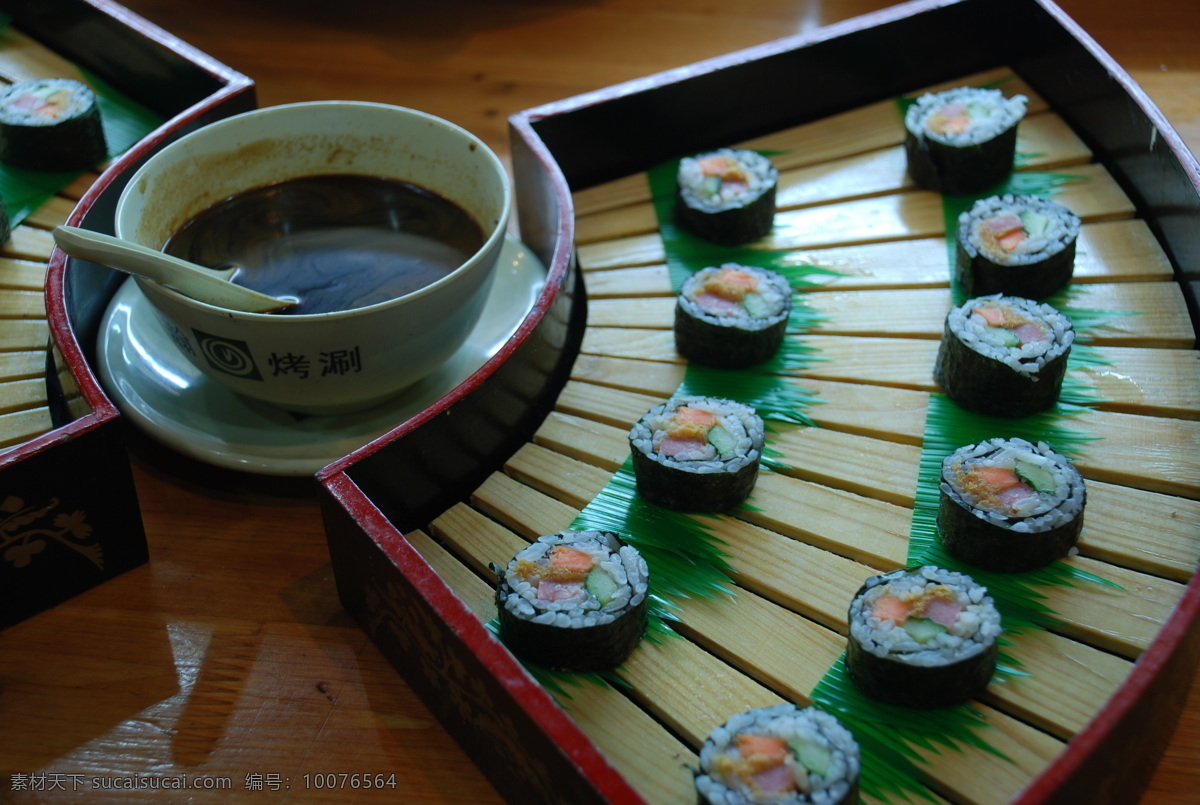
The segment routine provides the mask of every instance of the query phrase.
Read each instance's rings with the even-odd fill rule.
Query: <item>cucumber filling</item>
[[[911,618],[904,623],[903,629],[918,643],[923,644],[948,631],[946,627],[932,620],[924,618]]]
[[[585,581],[585,587],[588,593],[594,597],[602,607],[606,606],[613,598],[619,586],[616,580],[605,570],[598,566],[590,570]]]
[[[794,754],[798,762],[806,768],[809,772],[823,777],[827,776],[832,760],[832,754],[828,748],[801,738],[794,738],[788,741],[788,745]]]
[[[717,450],[722,459],[730,458],[736,450],[736,440],[725,428],[720,425],[715,425],[709,430],[708,437],[709,443]]]
[[[1053,474],[1046,468],[1024,462],[1018,462],[1015,467],[1015,472],[1020,479],[1039,493],[1052,493],[1057,489]]]

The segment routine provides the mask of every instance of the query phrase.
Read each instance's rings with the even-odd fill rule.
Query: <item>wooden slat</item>
[[[75,200],[61,196],[56,196],[51,198],[25,219],[25,223],[37,228],[48,229],[64,224],[76,205]]]
[[[761,474],[749,502],[754,507],[742,515],[747,521],[789,537],[798,539],[879,570],[889,570],[903,566],[907,552],[911,510],[816,484],[767,473]]]
[[[771,433],[770,446],[783,454],[781,460],[788,466],[778,471],[784,475],[840,489],[900,506],[913,507],[920,450],[914,446],[882,441],[864,436],[822,428],[781,426]]]
[[[1178,581],[1186,581],[1200,562],[1200,502],[1109,483],[1088,477],[1089,503],[1080,547],[1085,555]],[[796,478],[912,508],[919,450],[914,447],[821,428],[780,428],[773,434],[771,443],[795,469],[783,471]],[[516,472],[523,482],[580,508],[602,488],[612,468],[622,461],[625,431],[620,425],[594,428],[586,424],[587,412],[581,417],[550,416],[537,438],[560,451],[553,453],[532,444],[529,448],[545,464],[529,466],[518,463]],[[623,407],[631,419],[641,415],[634,406],[654,402],[639,397]],[[569,482],[576,486],[569,496],[561,485]],[[1088,476],[1093,468],[1084,462],[1080,467]],[[611,401],[621,406],[616,392]],[[550,456],[556,456],[562,464],[554,464]]]
[[[1064,740],[1078,732],[1095,716],[1096,703],[1108,700],[1130,671],[1131,661],[1053,633],[1034,629],[1021,632],[1006,649],[1027,675],[1011,675],[1003,684],[990,686],[983,699]],[[1070,688],[1070,695],[1064,695],[1064,687]]]
[[[457,557],[420,530],[405,533],[405,538],[421,555],[463,602],[482,622],[487,623],[496,617],[496,611],[494,589]]]
[[[844,637],[760,596],[739,589],[735,594],[707,599],[695,598],[681,601],[679,611],[679,631],[708,651],[739,667],[743,672],[792,701],[810,703],[809,694],[845,649]],[[756,630],[746,630],[746,623],[755,623]],[[763,641],[762,634],[772,635],[772,639]]]
[[[600,385],[656,395],[664,399],[670,396],[683,380],[686,368],[681,365],[581,354],[573,364],[570,378]]]
[[[1172,282],[1108,283],[1076,286],[1069,305],[1063,309],[1069,315],[1072,308],[1111,312],[1102,324],[1090,328],[1083,334],[1089,342],[1098,345],[1190,348],[1196,340],[1180,287]],[[813,332],[820,334],[941,338],[945,317],[951,307],[949,294],[935,289],[848,292],[813,294],[805,299],[824,318]],[[636,312],[649,315],[642,305]],[[1124,315],[1130,311],[1137,311],[1137,315]]]
[[[1101,401],[1097,408],[1127,413],[1193,419],[1200,418],[1200,352],[1187,349],[1160,349],[1113,347],[1098,347],[1095,351],[1104,362],[1099,365],[1082,365],[1069,370],[1070,378],[1088,387]]]
[[[69,199],[77,203],[91,187],[99,177],[99,172],[95,170],[85,170],[81,175],[76,178],[68,185],[60,191],[60,195]]]
[[[1080,333],[1083,340],[1100,345],[1153,347],[1189,349],[1196,340],[1180,287],[1174,282],[1141,282],[1137,283],[1103,283],[1075,286],[1069,306],[1063,308],[1068,317],[1072,308],[1109,312],[1103,322]],[[841,335],[879,337],[941,338],[951,303],[949,292],[939,288],[872,290],[806,294],[803,302],[821,318],[811,331],[817,335]],[[673,323],[675,300],[669,297],[599,299],[589,305],[589,325],[596,327],[616,327],[671,330]]]
[[[739,143],[734,146],[778,153],[777,165],[783,170],[821,163],[902,143],[905,135],[898,105],[894,100],[886,100]],[[586,217],[601,211],[649,200],[649,191],[643,175],[639,174],[576,192],[574,196],[577,217]],[[1030,119],[1047,109],[1045,102],[1021,79],[1005,68],[999,68],[964,78],[959,82],[942,83],[914,91],[913,95],[967,85],[997,85],[1009,96],[1023,93],[1029,100],[1027,111]]]
[[[44,287],[47,268],[46,264],[7,258],[0,258],[0,290],[42,291]]]
[[[1059,630],[1064,634],[1125,657],[1136,658],[1155,636],[1181,596],[1183,585],[1146,574],[1117,567],[1084,557],[1074,557],[1064,561],[1118,585],[1110,588],[1093,583],[1075,587],[1061,586],[1043,588],[1046,603],[1060,623]]]
[[[23,320],[19,319],[9,320],[0,320],[0,351],[32,351],[45,348],[49,337],[49,328],[45,318]]]
[[[46,432],[52,428],[53,422],[48,408],[42,407],[5,414],[0,414],[0,448],[6,449],[26,442]]]
[[[27,409],[43,407],[47,405],[46,385],[44,379],[40,378],[0,382],[0,414],[10,413]]]
[[[0,351],[0,378],[7,382],[19,380],[42,379],[44,382],[46,365],[46,352],[37,350],[5,353]]]
[[[795,380],[795,386],[812,392],[821,401],[807,412],[819,425],[908,444],[919,444],[923,434],[929,393],[898,389],[883,388],[806,378]],[[671,364],[582,355],[574,363],[571,379],[595,385],[568,384],[559,398],[558,407],[565,411],[602,410],[598,402],[611,400],[623,390],[662,401],[669,397],[684,379],[684,367]],[[625,423],[631,423],[652,406],[646,406]]]
[[[42,262],[47,262],[54,247],[53,236],[47,231],[22,224],[13,228],[10,239],[0,247],[0,256]]]
[[[754,244],[754,248],[791,250],[800,249],[819,249],[896,240],[904,240],[945,235],[945,222],[941,195],[926,191],[912,191],[776,213],[773,232]],[[1108,173],[1098,164],[1073,167],[1070,172],[1081,180],[1064,184],[1054,198],[1088,222],[1134,217],[1133,204]],[[587,269],[647,265],[665,262],[662,240],[657,232],[580,245],[578,249],[580,264]]]
[[[72,78],[86,83],[86,79],[74,64],[28,36],[11,27],[7,27],[0,31],[0,76],[10,83],[41,78]]]
[[[1090,391],[1098,409],[1190,419],[1200,418],[1200,352],[1181,349],[1095,347],[1098,364],[1074,364],[1068,374]],[[814,351],[813,359],[795,376],[930,391],[938,390],[932,375],[939,342],[923,339],[857,336],[805,335],[799,339]],[[587,354],[648,361],[685,363],[676,350],[672,331],[603,327],[586,329],[581,348]]]
[[[613,357],[664,362],[684,363],[684,359],[676,352],[674,334],[672,330],[620,327],[590,327],[585,330],[580,349],[585,353]]]
[[[1189,580],[1200,564],[1200,502],[1179,497],[1141,490],[1088,478],[1086,512],[1079,545],[1081,552],[1086,556],[1183,583]]]
[[[32,319],[46,317],[45,300],[42,292],[38,291],[18,290],[0,290],[0,318],[9,318]]]
[[[783,211],[917,189],[907,172],[904,148],[898,145],[790,170],[781,170],[777,184],[776,209]],[[1057,115],[1047,113],[1030,117],[1021,123],[1019,151],[1035,155],[1022,165],[1024,170],[1041,170],[1082,164],[1089,161],[1091,153]],[[657,231],[657,217],[653,206],[646,202],[577,217],[576,243],[585,244]],[[787,155],[775,153],[772,158],[778,166],[785,161]]]
[[[517,482],[505,474],[495,473],[473,492],[470,502],[473,507],[530,541],[541,535],[552,534],[568,528],[578,514],[578,510],[555,500]],[[493,557],[492,561],[506,562],[516,551],[510,550],[499,554],[499,561]]]
[[[1082,430],[1103,437],[1086,443],[1079,448],[1075,464],[1090,477],[1135,488],[1195,499],[1200,497],[1200,421],[1184,420],[1089,410],[1072,419],[1069,424]]]
[[[949,258],[943,237],[799,251],[789,255],[788,264],[819,266],[837,271],[837,275],[812,275],[807,279],[816,285],[811,291],[945,287],[949,285]],[[1169,261],[1144,221],[1137,219],[1099,222],[1082,226],[1079,238],[1073,280],[1076,284],[1100,282],[1164,281],[1173,279],[1173,271]],[[665,265],[637,267],[587,271],[586,278],[589,298],[675,296]]]
[[[531,442],[524,445],[514,453],[504,465],[504,472],[523,484],[576,509],[582,509],[604,488],[611,478],[611,472]]]

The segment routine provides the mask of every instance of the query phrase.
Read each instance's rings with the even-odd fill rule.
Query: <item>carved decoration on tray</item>
[[[69,511],[61,508],[61,501],[56,497],[44,506],[28,506],[22,498],[9,495],[0,504],[0,555],[16,569],[30,566],[36,557],[44,552],[53,540],[80,554],[102,571],[104,566],[102,546],[92,538],[93,528],[87,521],[87,513],[81,510]]]

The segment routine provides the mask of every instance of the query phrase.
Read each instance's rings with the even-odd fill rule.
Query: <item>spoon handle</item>
[[[230,282],[217,272],[132,242],[94,231],[70,226],[57,226],[53,234],[57,245],[68,255],[100,264],[157,282],[191,298],[216,306],[246,312],[267,312],[294,305],[294,301],[272,297]]]

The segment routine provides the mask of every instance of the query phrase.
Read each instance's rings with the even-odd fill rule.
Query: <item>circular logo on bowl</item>
[[[213,335],[193,329],[200,351],[212,369],[243,379],[260,381],[263,379],[254,361],[247,344],[242,341]]]

